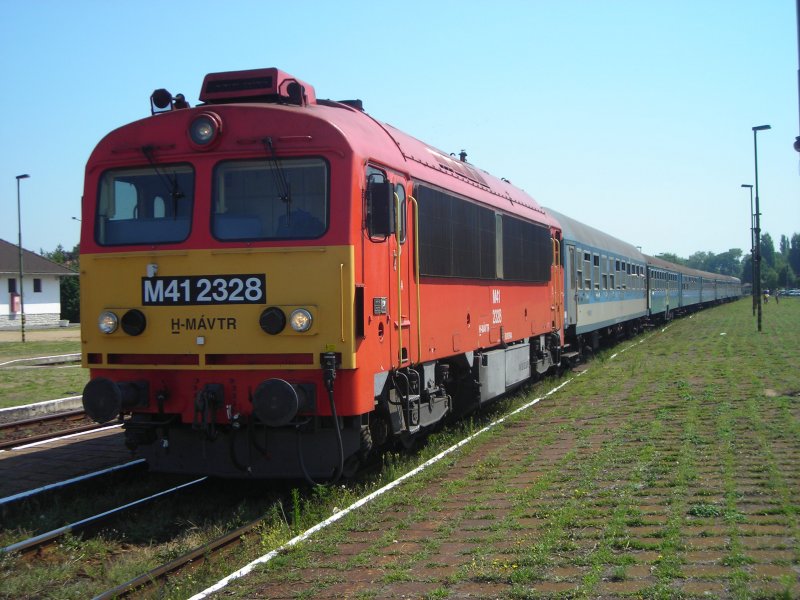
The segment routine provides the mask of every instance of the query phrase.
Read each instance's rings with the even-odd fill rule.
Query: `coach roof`
[[[564,240],[574,242],[579,245],[585,245],[597,249],[606,250],[621,256],[625,256],[645,263],[646,257],[636,247],[629,243],[621,240],[592,227],[580,222],[550,208],[546,207],[545,210],[549,213],[561,224]]]

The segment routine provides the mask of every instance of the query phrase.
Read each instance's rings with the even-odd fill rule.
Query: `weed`
[[[687,512],[689,515],[698,517],[709,518],[714,518],[722,515],[723,511],[720,507],[713,504],[705,503],[699,503],[691,506]]]

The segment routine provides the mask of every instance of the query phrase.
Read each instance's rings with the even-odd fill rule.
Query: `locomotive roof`
[[[602,249],[643,262],[645,261],[645,256],[633,245],[576,220],[550,208],[545,206],[546,211],[552,215],[561,224],[563,239],[590,246],[594,248]]]
[[[352,109],[331,108],[324,117],[346,132],[348,142],[356,149],[371,159],[390,167],[398,168],[398,159],[403,168],[411,177],[463,195],[503,211],[521,216],[557,227],[556,223],[537,202],[532,196],[509,182],[450,155],[388,124],[376,120],[365,113]],[[372,124],[367,131],[363,130],[364,123],[354,123],[353,119],[361,121],[368,119]]]
[[[417,139],[388,124],[378,121],[363,111],[361,101],[335,102],[319,99],[313,86],[276,68],[266,68],[207,74],[203,83],[199,98],[210,106],[235,103],[269,103],[273,106],[317,116],[339,130],[353,150],[370,160],[396,170],[403,171],[414,178],[463,195],[503,211],[515,214],[553,226],[558,226],[531,196],[508,181],[494,176]]]

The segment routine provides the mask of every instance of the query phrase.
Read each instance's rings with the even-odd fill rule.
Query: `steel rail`
[[[17,552],[28,553],[61,537],[68,533],[74,533],[86,528],[91,525],[96,525],[117,516],[125,511],[142,505],[200,483],[207,480],[207,476],[197,479],[129,503],[114,509],[108,510],[93,516],[10,545],[0,549],[2,553],[10,553]]]
[[[0,423],[0,431],[11,430],[17,430],[21,428],[38,425],[45,423],[56,421],[77,420],[87,415],[82,409],[74,410],[42,415],[25,419]]]
[[[54,423],[63,423],[80,420],[86,417],[86,413],[80,409],[50,414],[42,415],[25,419],[0,423],[0,433],[7,434],[20,431],[27,428],[39,427]],[[53,432],[44,433],[18,438],[0,439],[0,450],[2,450],[49,439],[55,437],[99,429],[102,425],[95,423],[80,426]]]
[[[260,518],[240,527],[201,546],[177,558],[170,562],[153,569],[112,589],[106,591],[93,598],[93,600],[108,600],[123,597],[146,586],[152,585],[184,567],[221,550],[234,543],[240,543],[242,536],[249,533],[264,521]]]
[[[39,494],[59,489],[77,483],[130,468],[142,466],[146,463],[145,459],[137,459],[132,461],[83,475],[71,478],[63,481],[50,484],[31,490],[0,498],[0,508],[8,504],[33,497]]]

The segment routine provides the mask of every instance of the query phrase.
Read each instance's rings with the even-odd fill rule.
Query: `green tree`
[[[775,258],[776,254],[773,240],[769,233],[763,233],[761,236],[760,250],[761,250],[762,263],[765,262],[768,266],[773,267],[775,266]]]
[[[61,318],[74,323],[80,323],[80,294],[79,277],[71,277],[62,277],[60,280]],[[79,265],[80,245],[78,244],[74,247],[72,251],[66,251],[60,243],[52,252],[39,251],[42,256],[75,271],[79,271]]]
[[[753,263],[752,256],[749,252],[744,258],[741,264],[740,274],[736,275],[741,279],[742,283],[753,283],[753,273],[752,271],[753,267]]]
[[[687,265],[687,261],[673,253],[661,253],[656,255],[656,257],[671,263],[681,265]]]
[[[790,249],[790,241],[787,236],[782,234],[780,240],[779,244],[779,248],[780,254],[786,258],[788,258]]]
[[[795,274],[800,274],[800,234],[796,233],[792,235],[788,257],[788,261]]]
[[[734,247],[726,252],[715,255],[711,254],[706,264],[708,271],[733,276],[740,276],[742,269],[741,259],[742,255],[742,250]]]
[[[689,258],[685,264],[691,268],[709,271],[708,266],[709,258],[714,255],[710,252],[698,251],[689,256]]]

